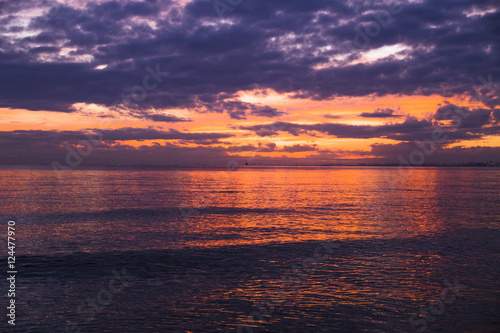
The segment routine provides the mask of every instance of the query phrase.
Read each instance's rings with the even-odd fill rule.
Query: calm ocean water
[[[213,169],[185,170],[82,170],[65,172],[60,180],[52,170],[0,169],[0,216],[4,229],[2,261],[6,267],[6,221],[16,220],[17,294],[16,330],[20,332],[435,332],[500,332],[500,170],[491,168],[414,168],[411,174],[395,183],[390,181],[398,168],[339,167],[335,168],[246,168],[231,172]],[[6,306],[8,286],[4,279],[0,284],[0,302]],[[116,276],[126,271],[128,278],[123,284]],[[5,314],[0,329],[6,326]],[[112,288],[115,281],[121,288]]]

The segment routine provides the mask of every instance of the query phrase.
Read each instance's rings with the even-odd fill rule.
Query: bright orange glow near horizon
[[[395,140],[380,138],[359,139],[355,138],[338,138],[322,134],[313,136],[304,134],[297,136],[286,133],[271,137],[260,137],[249,131],[234,128],[233,122],[226,113],[199,113],[187,110],[178,110],[159,112],[159,114],[180,115],[191,120],[187,122],[169,123],[140,119],[115,113],[113,117],[98,117],[111,109],[102,106],[81,104],[76,111],[67,113],[44,111],[33,111],[18,109],[1,109],[0,131],[33,130],[79,131],[87,129],[108,130],[126,128],[156,128],[162,130],[174,130],[193,133],[205,133],[209,132],[226,133],[234,135],[227,139],[220,140],[219,145],[226,147],[242,145],[264,146],[270,142],[275,143],[278,149],[295,145],[315,145],[320,149],[359,151],[370,152],[370,146],[377,143],[394,144]],[[269,91],[263,96],[254,91],[239,93],[242,101],[268,105],[286,113],[282,116],[271,119],[251,116],[238,121],[238,126],[266,125],[277,121],[301,124],[335,123],[339,124],[376,126],[391,123],[402,123],[407,116],[423,119],[430,118],[445,100],[462,106],[477,107],[474,103],[462,104],[459,97],[451,99],[436,95],[426,96],[391,96],[377,97],[371,96],[333,99],[328,101],[317,101],[292,98]],[[252,156],[256,154],[271,157],[292,156],[296,158],[305,158],[316,152],[259,151],[251,152],[240,151],[228,153],[233,156]],[[465,147],[481,146],[500,147],[500,136],[487,136],[482,139],[465,142],[453,143],[452,147],[460,146]],[[172,140],[127,140],[120,143],[136,148],[158,144],[164,145]],[[377,109],[390,109],[395,111],[396,118],[363,118],[359,114],[372,112]],[[189,147],[197,147],[196,143],[183,142],[180,146]],[[343,158],[354,159],[361,158],[355,154],[346,154]],[[332,119],[324,116],[326,115],[337,117]]]

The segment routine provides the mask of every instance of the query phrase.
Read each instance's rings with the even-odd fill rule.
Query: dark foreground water
[[[16,221],[16,326],[7,325],[8,283],[4,277],[0,283],[1,332],[352,332],[500,332],[500,170],[485,168],[414,168],[412,173],[396,178],[397,168],[347,168],[280,168],[225,170],[104,170],[67,171],[60,180],[52,170],[0,170],[0,215],[3,250],[1,272],[7,272],[7,220]]]

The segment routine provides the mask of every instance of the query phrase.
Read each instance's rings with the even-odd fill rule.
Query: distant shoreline
[[[418,166],[402,166],[398,164],[335,164],[313,165],[243,165],[230,168],[230,172],[241,169],[266,169],[289,168],[304,168],[308,169],[319,168],[351,168],[355,167],[360,168],[396,168],[400,167],[407,168],[494,168],[492,169],[500,168],[500,163],[494,163],[490,164],[482,163],[466,163],[464,164],[426,164]],[[228,166],[222,165],[82,165],[69,171],[88,170],[229,170]],[[15,164],[0,164],[0,170],[7,170],[11,169],[18,170],[52,170],[52,166],[44,164],[37,165]]]

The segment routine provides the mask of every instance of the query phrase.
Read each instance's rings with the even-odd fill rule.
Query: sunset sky
[[[82,164],[222,165],[233,159],[265,164],[398,163],[420,149],[425,153],[425,163],[452,163],[500,161],[500,10],[496,0],[441,0],[405,1],[250,0],[140,1],[21,0],[0,2],[0,164],[52,164],[55,160],[65,165],[68,152],[81,152]]]

